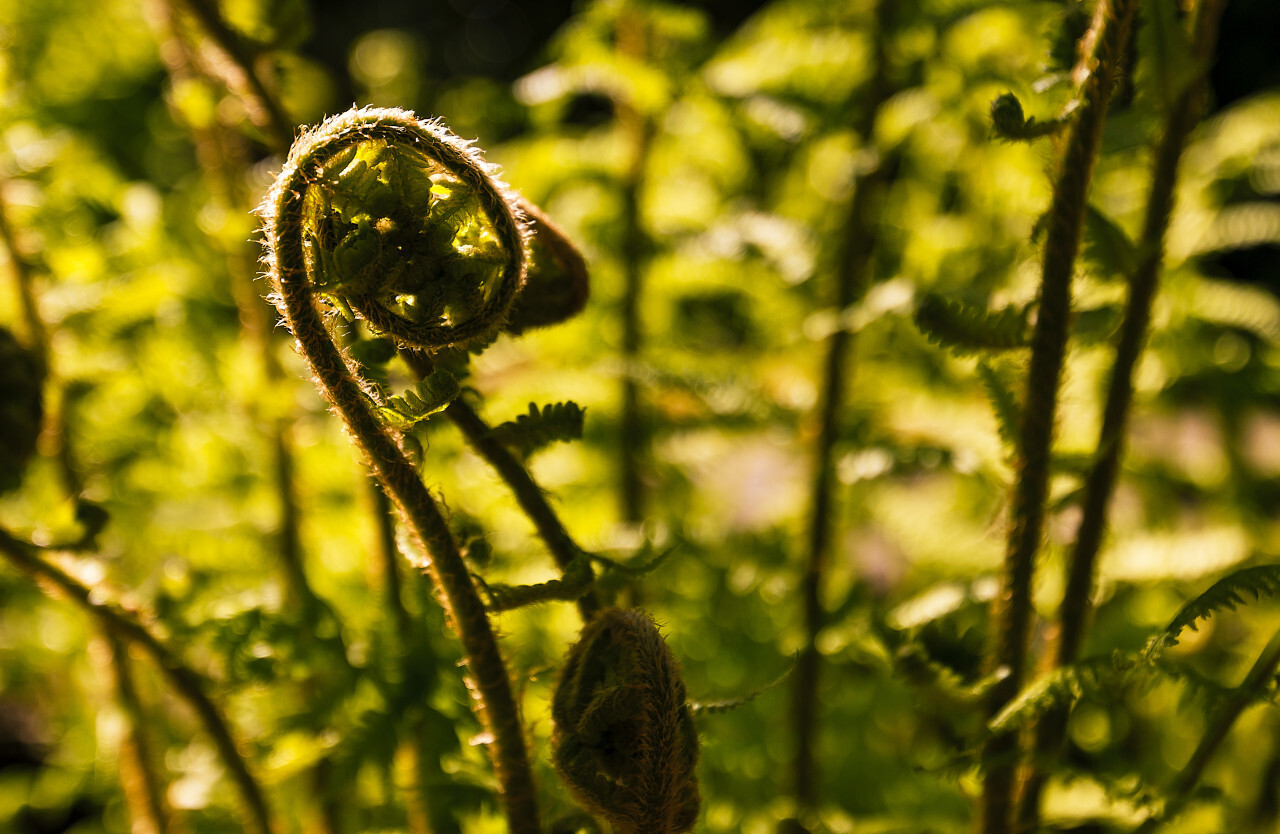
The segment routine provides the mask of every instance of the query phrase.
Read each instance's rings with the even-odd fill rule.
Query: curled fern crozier
[[[517,202],[476,150],[436,122],[420,120],[405,110],[364,108],[336,116],[300,136],[264,205],[278,306],[288,315],[283,295],[288,286],[301,284],[337,311],[365,319],[372,329],[407,347],[430,350],[482,340],[501,329],[526,278],[526,227]],[[280,274],[305,265],[304,277]]]

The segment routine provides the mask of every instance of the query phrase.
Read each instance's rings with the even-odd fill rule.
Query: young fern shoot
[[[461,642],[499,784],[500,797],[510,832],[540,833],[536,796],[524,737],[507,670],[485,608],[438,505],[404,451],[398,434],[378,415],[378,390],[361,379],[359,366],[334,342],[319,307],[322,299],[334,313],[361,316],[370,328],[405,348],[431,351],[484,339],[499,330],[525,280],[525,228],[513,198],[476,151],[440,126],[399,109],[360,109],[334,117],[298,138],[261,211],[266,229],[266,262],[276,302],[322,393],[346,424],[350,436],[428,557],[426,566]]]

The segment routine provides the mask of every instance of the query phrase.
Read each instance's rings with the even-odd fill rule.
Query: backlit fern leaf
[[[1227,688],[1205,676],[1187,664],[1167,660],[1155,657],[1147,668],[1157,673],[1149,678],[1152,686],[1162,678],[1180,684],[1183,688],[1180,705],[1184,707],[1198,700],[1213,702],[1227,693]]]
[[[1096,694],[1108,699],[1107,687],[1119,678],[1124,676],[1134,665],[1131,657],[1121,654],[1110,656],[1088,658],[1071,665],[1052,670],[1026,687],[989,722],[988,727],[993,733],[1003,733],[1029,724],[1049,712],[1069,708],[1085,695]]]
[[[1021,348],[1029,344],[1028,314],[1026,309],[1009,306],[997,311],[982,309],[957,300],[930,293],[920,299],[915,314],[915,323],[930,341],[961,353]]]
[[[436,368],[413,387],[404,391],[399,395],[388,398],[386,406],[379,408],[379,412],[388,423],[403,431],[410,429],[417,423],[446,408],[460,394],[460,386],[455,377],[445,368]]]
[[[536,404],[530,403],[528,413],[519,415],[515,420],[502,423],[492,429],[493,437],[522,456],[527,457],[534,452],[556,441],[567,441],[581,438],[585,411],[574,402],[563,402],[543,406],[540,411]]]
[[[979,362],[978,372],[996,418],[999,434],[1006,448],[1010,450],[1016,448],[1021,410],[1013,391],[992,365],[986,362]]]
[[[1233,611],[1249,601],[1249,594],[1254,601],[1280,594],[1280,564],[1248,567],[1234,572],[1217,581],[1199,596],[1185,605],[1172,619],[1166,627],[1149,641],[1144,653],[1145,659],[1151,663],[1167,648],[1177,644],[1180,633],[1185,629],[1197,630],[1198,620],[1207,619],[1220,610]]]

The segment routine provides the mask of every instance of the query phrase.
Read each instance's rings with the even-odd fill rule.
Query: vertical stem
[[[621,101],[618,105],[620,125],[630,145],[630,159],[622,190],[622,212],[623,236],[621,250],[624,284],[621,308],[623,373],[620,433],[620,495],[622,521],[638,525],[646,516],[645,471],[649,462],[649,434],[644,403],[639,388],[639,362],[643,344],[643,334],[640,307],[645,275],[653,245],[644,224],[641,199],[645,184],[645,170],[655,129],[652,117]],[[648,48],[646,27],[637,14],[623,16],[618,23],[618,51],[629,57],[644,61]]]
[[[279,99],[268,90],[254,68],[252,58],[236,34],[222,21],[215,6],[207,0],[162,0],[169,9],[180,9],[195,20],[207,39],[204,43],[210,47],[212,54],[205,55],[203,63],[225,83],[227,87],[243,101],[253,123],[265,133],[268,144],[275,150],[286,150],[292,142],[292,121],[285,113]]]
[[[793,716],[796,741],[794,788],[798,817],[803,818],[816,807],[819,798],[816,752],[821,657],[816,643],[827,618],[821,600],[823,580],[830,557],[835,481],[834,450],[841,428],[840,417],[852,372],[847,366],[852,334],[840,323],[827,339],[817,416],[818,432],[814,447],[805,563],[800,583],[806,641],[796,664]],[[878,235],[877,212],[893,176],[892,164],[881,158],[874,168],[855,181],[853,194],[844,222],[835,279],[833,309],[838,317],[864,293],[869,279],[869,266]],[[870,149],[876,116],[891,92],[884,41],[893,5],[891,0],[880,0],[875,9],[875,31],[870,35],[873,46],[873,76],[868,80],[861,114],[854,127],[864,145]]]
[[[1068,131],[1055,177],[1044,252],[1042,284],[1019,435],[1010,532],[1003,570],[1003,589],[997,604],[994,661],[1006,674],[992,689],[987,702],[987,717],[994,716],[1020,689],[1025,678],[1032,607],[1031,588],[1035,560],[1042,537],[1059,384],[1070,326],[1071,280],[1080,241],[1086,200],[1110,98],[1120,69],[1121,49],[1126,42],[1138,0],[1100,0],[1091,29],[1083,40],[1085,57],[1074,73],[1082,85],[1082,103]],[[978,827],[985,834],[1006,834],[1012,822],[1014,780],[1018,754],[1018,735],[1012,732],[992,735],[982,747],[984,780]]]
[[[9,267],[17,289],[27,336],[37,355],[42,373],[47,373],[49,366],[49,334],[38,309],[33,283],[33,266],[25,255],[19,250],[7,218],[7,205],[3,198],[4,181],[0,179],[0,240],[9,255]]]
[[[125,731],[120,743],[120,780],[130,814],[132,834],[165,834],[169,829],[161,779],[154,766],[154,758],[148,738],[142,728],[148,723],[134,682],[127,649],[109,629],[102,629],[101,636],[105,650],[105,662],[117,702],[125,718]]]
[[[34,285],[37,268],[28,255],[20,250],[7,217],[7,206],[3,198],[3,181],[0,179],[0,240],[9,254],[9,267],[17,289],[28,340],[38,359],[41,372],[45,376],[46,391],[56,390],[59,386],[50,383],[53,373],[49,330],[40,313]],[[61,400],[55,407],[46,409],[43,429],[45,437],[53,441],[59,474],[64,489],[69,496],[79,497],[83,492],[83,480],[71,448],[65,414],[70,405],[63,387]]]
[[[1123,452],[1128,417],[1133,397],[1133,376],[1144,345],[1164,254],[1165,237],[1172,211],[1179,159],[1203,108],[1203,75],[1189,85],[1171,106],[1157,151],[1141,237],[1137,247],[1141,259],[1129,281],[1128,298],[1106,396],[1095,461],[1084,485],[1081,521],[1069,560],[1055,660],[1056,667],[1068,666],[1078,658],[1089,616],[1097,556],[1107,524],[1108,509]],[[1033,831],[1039,826],[1040,798],[1046,778],[1042,764],[1056,754],[1066,733],[1067,710],[1056,710],[1046,715],[1035,728],[1033,765],[1024,787],[1018,810],[1018,831]],[[1204,0],[1197,7],[1192,44],[1197,59],[1207,65],[1217,34],[1218,22],[1226,0]]]

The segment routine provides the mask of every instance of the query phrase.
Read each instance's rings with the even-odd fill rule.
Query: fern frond
[[[689,706],[694,715],[723,713],[731,711],[747,704],[764,694],[779,686],[790,677],[795,668],[798,655],[793,658],[789,667],[773,680],[763,686],[735,698],[717,701],[695,702],[690,702]]]
[[[932,658],[917,643],[903,645],[893,656],[893,672],[921,694],[924,702],[941,711],[964,713],[972,710],[985,698],[991,687],[1007,676],[1007,672],[1000,671],[971,683],[964,681],[956,671]]]
[[[1249,567],[1234,572],[1217,581],[1199,596],[1185,605],[1172,619],[1164,629],[1150,640],[1144,652],[1144,658],[1151,663],[1166,649],[1177,644],[1180,633],[1185,629],[1197,630],[1199,621],[1210,617],[1218,611],[1233,611],[1250,601],[1246,595],[1251,595],[1254,602],[1266,597],[1280,595],[1280,565],[1272,564]]]
[[[1097,267],[1103,278],[1116,275],[1125,276],[1133,273],[1137,264],[1137,248],[1126,232],[1109,217],[1093,205],[1086,207],[1084,249],[1084,256]]]
[[[1015,449],[1017,444],[1018,426],[1021,420],[1021,409],[1013,390],[990,363],[980,362],[978,366],[978,373],[991,405],[997,424],[999,435],[1006,448],[1010,450]]]
[[[446,408],[451,401],[457,397],[461,390],[457,380],[448,370],[437,368],[412,388],[406,390],[399,395],[388,398],[387,405],[379,408],[379,413],[389,424],[402,431],[410,429],[417,423]]]
[[[530,403],[528,413],[519,415],[515,420],[502,423],[492,429],[492,436],[501,443],[526,458],[534,452],[557,441],[569,441],[581,438],[585,411],[575,403],[569,401],[542,406],[541,411],[535,403]]]
[[[930,292],[920,299],[915,314],[915,323],[930,341],[960,353],[1014,349],[1028,346],[1030,335],[1027,309],[1010,305],[998,311],[982,309],[958,300],[945,298]]]
[[[626,563],[597,554],[590,554],[591,560],[601,565],[607,570],[614,571],[632,577],[645,575],[660,567],[676,548],[672,546],[652,556],[635,556]],[[652,551],[652,546],[646,543],[641,552],[646,554]]]
[[[1071,665],[1054,669],[1027,686],[987,724],[992,733],[1004,733],[1029,724],[1047,713],[1061,709],[1068,709],[1084,696],[1090,694],[1106,695],[1106,688],[1134,667],[1131,657],[1119,653],[1113,656],[1088,658]]]
[[[1182,694],[1179,705],[1184,708],[1197,701],[1213,703],[1227,694],[1229,689],[1198,672],[1188,664],[1170,661],[1163,658],[1155,658],[1147,667],[1157,674],[1150,677],[1151,685],[1157,682],[1162,678],[1182,685]]]

